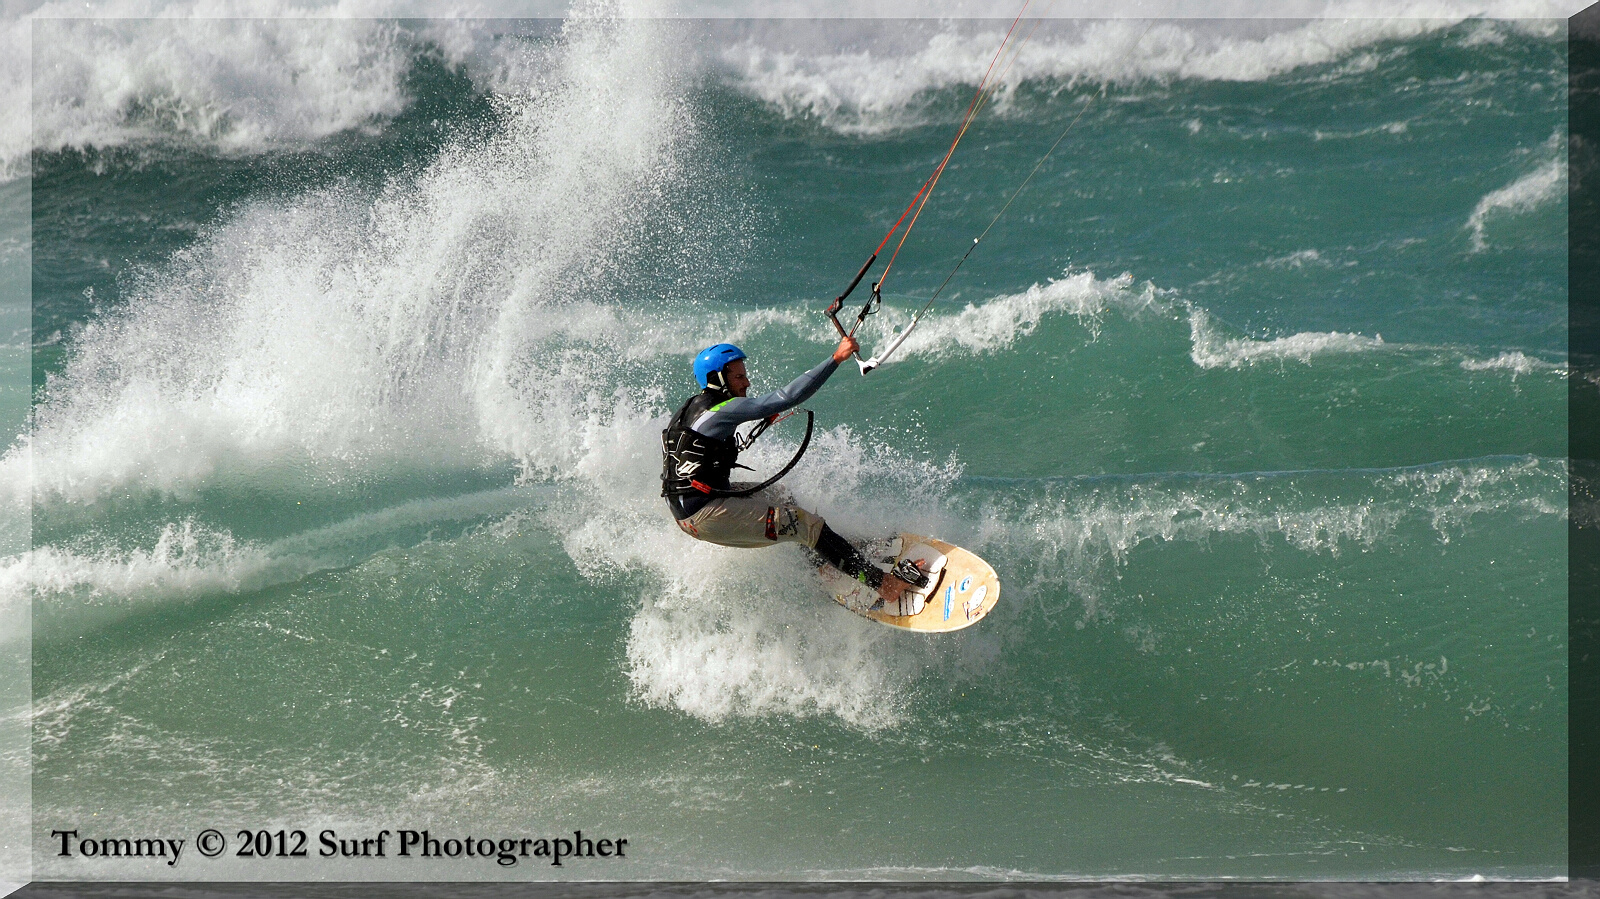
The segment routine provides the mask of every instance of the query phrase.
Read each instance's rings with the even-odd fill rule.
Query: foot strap
[[[917,566],[912,559],[902,559],[895,564],[892,575],[916,588],[926,588],[929,584],[929,573]]]

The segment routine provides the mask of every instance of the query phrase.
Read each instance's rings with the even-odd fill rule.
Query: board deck
[[[982,619],[997,603],[1000,591],[998,577],[992,567],[974,553],[936,538],[910,534],[902,534],[894,538],[865,547],[864,552],[876,562],[892,563],[906,556],[944,561],[928,593],[925,607],[916,615],[896,615],[878,606],[877,591],[829,566],[820,567],[819,573],[833,598],[851,611],[883,624],[907,630],[926,632],[949,632],[967,627]]]

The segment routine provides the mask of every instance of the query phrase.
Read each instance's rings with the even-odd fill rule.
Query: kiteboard
[[[883,624],[912,631],[941,632],[960,630],[981,620],[997,603],[1000,591],[999,580],[993,568],[976,554],[942,540],[913,534],[903,534],[862,548],[869,558],[882,563],[887,570],[903,560],[912,560],[929,573],[929,586],[920,590],[908,589],[898,608],[887,606],[880,601],[876,590],[830,566],[818,568],[820,575],[834,599],[851,611]],[[922,600],[920,610],[916,608],[918,599]]]

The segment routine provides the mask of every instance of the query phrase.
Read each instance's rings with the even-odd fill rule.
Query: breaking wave
[[[1189,317],[1191,336],[1191,358],[1200,368],[1239,368],[1263,362],[1292,360],[1307,364],[1316,356],[1370,352],[1385,346],[1380,334],[1370,338],[1361,335],[1338,332],[1309,332],[1268,340],[1223,337],[1217,332],[1205,310],[1193,309]]]
[[[1491,216],[1512,215],[1529,212],[1567,197],[1568,163],[1564,136],[1558,132],[1552,135],[1544,148],[1551,156],[1546,162],[1507,185],[1489,193],[1478,202],[1464,226],[1471,232],[1471,244],[1473,252],[1481,252],[1489,247],[1485,235],[1486,226]]]
[[[1335,4],[1316,20],[1301,23],[1239,20],[1229,22],[1121,20],[1053,20],[1034,31],[1024,22],[1020,48],[998,74],[997,105],[1003,111],[1025,83],[1073,87],[1083,80],[1095,83],[1181,80],[1262,81],[1306,67],[1348,61],[1355,73],[1372,68],[1374,45],[1442,32],[1474,16],[1529,14],[1528,4],[1462,4],[1417,3],[1406,11],[1355,4]],[[956,113],[940,109],[938,94],[948,88],[976,86],[1004,38],[1009,22],[944,20],[881,28],[844,33],[836,24],[798,22],[747,26],[747,34],[715,54],[731,85],[790,117],[812,119],[846,132],[871,132],[920,124]],[[1484,35],[1517,30],[1552,38],[1558,34],[1557,25],[1523,19],[1515,22],[1486,22],[1464,40],[1492,40]]]

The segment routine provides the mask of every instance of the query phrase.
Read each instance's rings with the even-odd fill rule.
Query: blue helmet
[[[693,370],[698,384],[703,388],[710,386],[709,381],[710,375],[714,373],[720,374],[727,364],[746,358],[746,354],[735,345],[724,343],[707,348],[697,355],[693,364]]]

